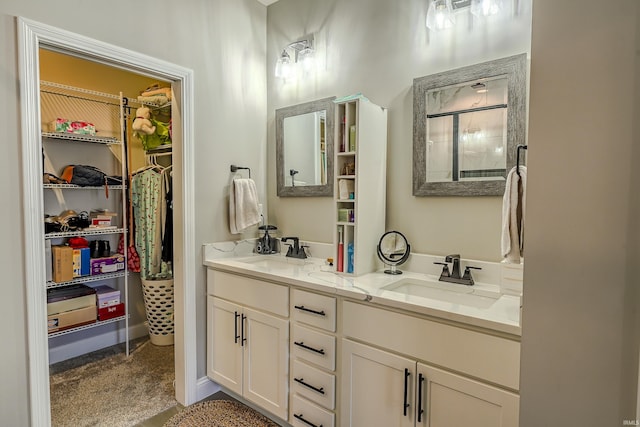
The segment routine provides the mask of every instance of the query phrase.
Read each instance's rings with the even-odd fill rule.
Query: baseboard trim
[[[198,402],[217,392],[221,390],[221,387],[207,377],[202,377],[197,380],[196,389],[196,396]]]
[[[125,338],[124,329],[117,329],[102,334],[89,336],[85,338],[78,339],[68,343],[49,347],[49,365],[66,360],[124,342]],[[148,332],[148,328],[142,323],[130,326],[129,331],[129,339],[131,340],[145,336]]]

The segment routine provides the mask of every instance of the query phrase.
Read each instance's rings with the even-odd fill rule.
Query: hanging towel
[[[520,176],[516,171],[516,167],[512,168],[507,176],[504,197],[503,195],[502,224],[501,248],[505,263],[520,263],[523,252],[524,223],[525,219],[526,191],[526,182],[527,170],[525,166],[520,166]]]
[[[238,234],[248,227],[260,222],[260,213],[259,213],[257,192],[255,182],[251,179],[237,178],[232,180],[229,196],[229,216],[230,232],[233,234]]]

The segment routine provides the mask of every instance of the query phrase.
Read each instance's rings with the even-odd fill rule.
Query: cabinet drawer
[[[291,388],[293,392],[297,393],[326,408],[333,410],[335,407],[335,376],[308,365],[298,360],[294,360],[292,370]]]
[[[291,351],[294,356],[301,359],[306,360],[312,363],[329,370],[335,370],[335,348],[336,344],[335,337],[333,336],[311,330],[298,324],[294,324],[292,330],[292,338]]]
[[[268,312],[284,317],[288,317],[289,313],[289,287],[279,285],[228,273],[207,269],[207,290],[208,294],[242,304],[249,307]]]
[[[313,425],[317,427],[334,427],[335,421],[335,414],[308,401],[296,394],[293,395],[292,402],[292,410],[290,420],[291,424],[295,427],[309,427]]]
[[[336,330],[336,298],[312,293],[296,289],[291,289],[291,315],[293,319],[299,322],[333,332]]]
[[[345,302],[343,306],[344,337],[350,337],[401,353],[426,362],[437,365],[516,390],[519,388],[520,342],[462,328],[360,304]]]

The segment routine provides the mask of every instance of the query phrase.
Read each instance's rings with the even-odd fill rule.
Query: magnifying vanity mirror
[[[414,196],[474,196],[503,195],[507,173],[516,163],[516,145],[525,143],[526,85],[526,54],[522,54],[415,79],[413,89],[414,115],[413,192]]]
[[[402,233],[395,231],[388,231],[382,235],[377,248],[378,258],[384,263],[391,267],[383,272],[387,274],[402,274],[402,271],[397,270],[397,266],[403,264],[408,258],[410,254],[410,246],[406,238]]]
[[[322,99],[276,110],[276,157],[277,179],[277,195],[281,197],[294,196],[333,196],[333,145],[334,123],[334,97]]]

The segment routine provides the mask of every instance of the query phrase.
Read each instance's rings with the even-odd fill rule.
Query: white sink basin
[[[407,278],[381,288],[383,290],[408,296],[412,296],[432,299],[459,305],[481,308],[489,308],[500,297],[500,293],[489,290],[475,288],[474,286],[469,286],[435,281]]]

